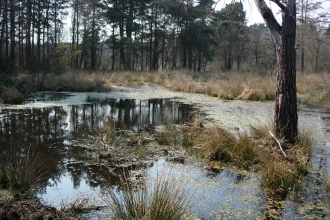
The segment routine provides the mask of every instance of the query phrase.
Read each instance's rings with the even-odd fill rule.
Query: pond
[[[92,161],[93,147],[101,129],[111,120],[116,121],[117,130],[129,130],[135,134],[143,131],[150,126],[158,126],[170,123],[179,124],[188,122],[192,117],[194,106],[170,99],[132,99],[120,97],[109,97],[101,102],[91,103],[70,101],[72,93],[38,93],[25,104],[18,106],[0,105],[0,150],[2,155],[10,148],[14,148],[18,151],[25,151],[29,148],[33,148],[42,154],[48,171],[52,174],[40,184],[37,194],[44,202],[58,208],[72,199],[82,194],[86,194],[91,198],[90,203],[97,205],[103,205],[104,189],[112,185],[119,185],[122,169]],[[214,219],[218,218],[241,219],[265,218],[266,201],[264,193],[260,187],[260,177],[257,173],[243,172],[238,172],[231,170],[224,170],[220,172],[212,172],[205,170],[202,164],[194,160],[173,161],[168,159],[165,154],[156,155],[153,160],[149,160],[141,167],[130,166],[130,170],[143,170],[144,175],[151,179],[156,178],[158,173],[169,167],[172,175],[181,176],[189,187],[194,189],[191,211],[198,219]],[[319,182],[321,175],[330,177],[324,170],[329,167],[330,146],[327,138],[322,139],[320,134],[316,134],[319,139],[318,144],[314,151],[313,164],[316,171],[308,175],[305,189],[298,194],[294,193],[288,197],[284,207],[283,219],[302,218],[308,216],[312,211],[317,217],[329,217],[329,207],[326,193]],[[329,132],[329,108],[300,107],[300,116],[307,118],[317,118],[323,129],[321,134]],[[89,219],[102,218],[102,212],[89,213]],[[244,111],[239,107],[239,112]]]

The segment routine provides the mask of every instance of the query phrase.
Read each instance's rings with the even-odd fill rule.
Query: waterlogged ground
[[[99,131],[110,119],[119,121],[118,125],[132,130],[133,145],[137,140],[133,136],[147,128],[151,125],[156,127],[168,122],[177,123],[182,123],[191,119],[190,111],[194,110],[194,114],[201,114],[204,119],[204,124],[216,122],[234,134],[249,129],[250,125],[255,126],[266,124],[270,122],[273,114],[273,102],[226,101],[204,95],[175,92],[153,85],[146,84],[142,86],[130,87],[114,86],[113,91],[106,93],[41,93],[37,94],[24,104],[15,106],[0,104],[0,137],[1,151],[11,146],[25,146],[32,142],[45,156],[47,164],[52,173],[51,178],[43,182],[39,188],[38,195],[45,202],[58,208],[72,199],[84,195],[88,195],[91,204],[103,206],[106,186],[119,184],[120,169],[124,166],[129,167],[138,177],[142,174],[150,179],[156,178],[159,173],[171,169],[171,175],[180,176],[189,189],[194,191],[191,210],[197,219],[249,219],[264,218],[267,207],[264,193],[260,187],[260,176],[255,173],[227,170],[215,173],[205,170],[205,165],[198,162],[193,158],[185,157],[181,151],[168,151],[156,147],[151,140],[148,146],[153,152],[142,158],[134,157],[127,158],[118,151],[118,158],[119,167],[113,164],[108,164],[101,160],[95,163],[95,149],[100,149]],[[285,202],[280,202],[284,209],[282,219],[309,219],[330,218],[328,194],[325,190],[325,180],[330,177],[326,170],[330,170],[330,108],[322,106],[306,106],[299,103],[299,124],[300,130],[305,129],[312,132],[315,141],[314,154],[312,159],[313,171],[306,177],[305,188],[299,193],[291,193]],[[101,211],[88,214],[87,218],[104,218],[105,213]],[[100,100],[108,100],[102,104],[90,103],[85,102],[87,96]]]

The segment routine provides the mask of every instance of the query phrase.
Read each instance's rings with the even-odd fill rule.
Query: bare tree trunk
[[[254,0],[267,26],[276,42],[277,68],[277,89],[276,93],[274,119],[276,134],[279,137],[290,143],[295,142],[298,134],[298,119],[297,108],[296,85],[296,53],[295,49],[296,31],[296,4],[295,0],[287,0],[285,4],[284,4],[278,0],[272,0],[282,9],[282,26],[278,24],[271,10],[267,5],[264,0]]]

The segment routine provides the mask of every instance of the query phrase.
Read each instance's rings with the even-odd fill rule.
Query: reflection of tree
[[[86,149],[81,147],[66,145],[65,140],[91,134],[95,131],[101,128],[110,120],[120,121],[119,126],[138,131],[148,124],[159,125],[171,118],[171,122],[179,123],[183,120],[188,120],[187,112],[192,108],[172,102],[168,100],[153,99],[151,100],[114,100],[106,104],[93,104],[77,106],[60,106],[43,108],[21,109],[17,110],[11,109],[0,109],[0,160],[8,149],[15,148],[17,152],[24,152],[30,146],[43,155],[45,165],[51,176],[51,180],[56,184],[61,178],[62,173],[67,170],[72,179],[74,187],[79,187],[81,181],[86,178],[92,187],[109,183],[118,183],[119,180],[117,175],[107,168],[103,167],[92,167],[92,172],[82,163],[75,165],[65,165],[65,160],[78,161],[86,161]],[[46,188],[48,181],[46,178],[42,184],[42,188]]]

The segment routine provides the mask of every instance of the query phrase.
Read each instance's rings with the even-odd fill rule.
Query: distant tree
[[[313,0],[299,0],[297,3],[297,13],[298,17],[297,21],[298,25],[297,28],[300,33],[298,36],[299,38],[298,43],[297,45],[300,50],[300,69],[302,74],[305,70],[305,46],[309,39],[314,33],[312,33],[308,30],[310,25],[314,26],[315,24],[316,26],[319,20],[318,17],[314,17],[315,13],[315,11],[321,8],[321,6],[322,2]]]
[[[250,60],[250,66],[249,70],[251,71],[252,70],[258,72],[256,73],[261,73],[266,70],[271,70],[274,68],[276,61],[276,53],[274,56],[274,42],[268,31],[266,26],[262,23],[258,23],[260,24],[254,24],[249,27],[249,31],[250,53],[249,52]]]
[[[265,0],[255,0],[255,3],[258,9],[273,37],[276,43],[277,65],[277,86],[275,104],[274,119],[276,134],[278,137],[282,138],[286,141],[291,143],[295,142],[298,134],[298,121],[297,106],[296,83],[296,39],[296,0],[271,0],[281,9],[282,15],[282,26],[277,22],[271,9],[266,4]]]
[[[237,67],[239,70],[242,57],[244,53],[245,45],[248,39],[247,33],[248,34],[246,26],[246,14],[243,8],[243,4],[240,2],[236,2],[234,3],[228,4],[227,3],[225,7],[215,14],[215,24],[217,31],[218,42],[219,48],[219,53],[223,62],[223,70],[230,70],[233,68],[235,57],[237,62]]]

